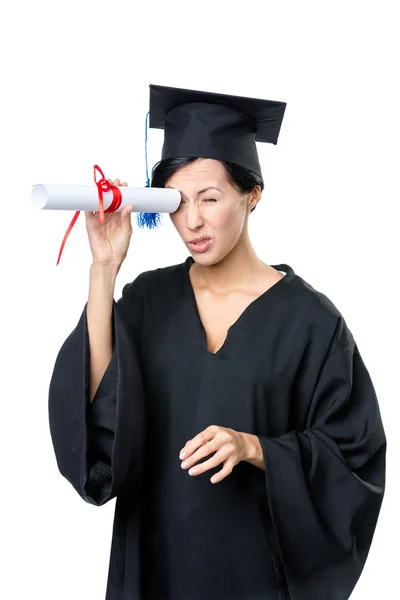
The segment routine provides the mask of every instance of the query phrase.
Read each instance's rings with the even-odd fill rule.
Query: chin
[[[216,254],[208,252],[202,253],[196,253],[189,250],[191,255],[193,259],[198,265],[206,267],[207,266],[211,266],[216,264],[221,261],[223,257],[214,255]]]

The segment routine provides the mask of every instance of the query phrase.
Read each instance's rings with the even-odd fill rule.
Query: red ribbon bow
[[[118,187],[111,184],[106,180],[104,174],[98,165],[94,165],[94,181],[98,188],[99,208],[99,219],[100,223],[103,223],[104,217],[104,213],[115,212],[120,206],[122,202],[122,194]],[[64,236],[58,256],[57,265],[59,264],[64,247],[68,237],[74,225],[78,218],[81,211],[76,211]],[[111,190],[113,193],[113,198],[109,207],[105,211],[104,209],[103,192],[107,192]],[[96,181],[96,170],[98,170],[102,177],[99,181]]]

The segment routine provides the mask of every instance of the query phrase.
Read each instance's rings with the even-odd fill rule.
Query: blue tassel
[[[161,223],[161,213],[136,213],[136,220],[139,227],[142,228],[153,229],[158,227]],[[146,176],[146,183],[145,187],[150,187],[150,180],[148,172],[147,142],[148,127],[149,111],[146,116],[145,129],[145,154]]]
[[[137,213],[137,222],[139,227],[144,228],[153,229],[158,227],[161,223],[161,217],[160,213]]]

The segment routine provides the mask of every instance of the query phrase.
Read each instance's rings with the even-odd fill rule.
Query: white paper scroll
[[[49,210],[98,211],[99,207],[98,187],[94,185],[50,185],[38,184],[33,186],[31,198],[34,206],[38,209]],[[177,189],[162,188],[117,186],[123,195],[121,205],[116,212],[120,212],[124,206],[132,204],[134,212],[165,213],[172,213],[176,211],[181,201],[181,195]],[[110,206],[113,198],[113,191],[103,192],[104,211]]]

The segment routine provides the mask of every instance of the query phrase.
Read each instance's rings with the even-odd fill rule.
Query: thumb
[[[133,205],[126,205],[121,212],[121,228],[125,235],[130,235],[131,231],[132,233],[131,214],[133,209]]]
[[[121,212],[121,217],[124,219],[130,220],[130,214],[132,213],[133,209],[133,205],[128,205],[124,207]]]
[[[127,206],[123,206],[125,207],[121,210],[121,216],[125,218],[129,216],[133,210],[133,204],[127,204]]]

